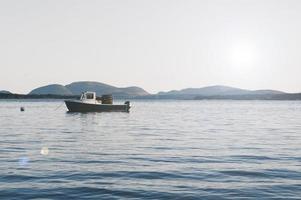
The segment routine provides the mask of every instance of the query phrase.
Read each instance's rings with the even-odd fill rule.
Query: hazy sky
[[[0,0],[0,89],[6,89],[14,92],[25,93],[36,87],[52,83],[67,84],[74,81],[83,80],[98,81],[118,86],[125,86],[138,85],[151,92],[221,84],[249,89],[277,89],[292,92],[301,92],[301,1],[297,0],[164,0],[54,0]]]

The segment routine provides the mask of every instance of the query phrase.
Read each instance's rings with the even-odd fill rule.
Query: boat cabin
[[[80,100],[83,102],[88,103],[98,103],[98,101],[96,99],[96,93],[94,92],[86,92],[82,93]]]

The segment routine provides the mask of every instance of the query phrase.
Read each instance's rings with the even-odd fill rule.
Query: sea
[[[0,100],[0,199],[198,199],[301,199],[301,101],[237,101],[211,100],[207,101],[179,100],[131,100],[132,107],[129,113],[116,112],[98,113],[68,113],[62,100]],[[19,107],[24,107],[25,111],[21,112]]]

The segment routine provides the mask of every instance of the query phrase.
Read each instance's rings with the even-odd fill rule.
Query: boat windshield
[[[86,95],[86,99],[94,99],[94,94],[92,93],[87,93]]]

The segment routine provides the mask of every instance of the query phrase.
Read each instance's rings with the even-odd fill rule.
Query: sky
[[[27,93],[37,87],[54,83],[65,85],[75,81],[97,81],[120,87],[137,85],[152,93],[191,87],[195,88],[213,85],[224,85],[238,87],[246,89],[274,89],[289,92],[301,92],[301,1],[297,0],[80,0],[0,0],[0,90],[7,90],[18,93]]]

